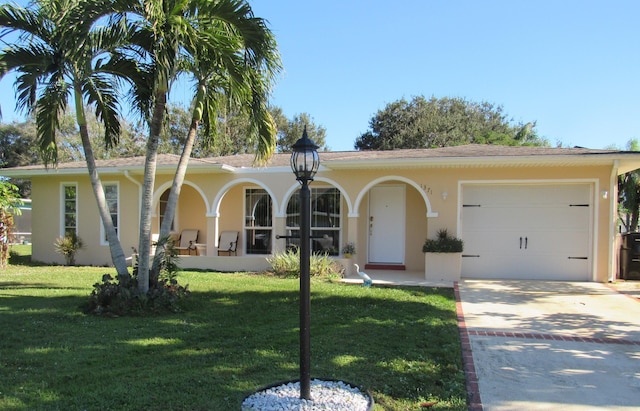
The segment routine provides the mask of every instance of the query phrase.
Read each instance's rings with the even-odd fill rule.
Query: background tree
[[[195,142],[191,157],[200,158],[241,154],[255,154],[256,146],[251,137],[249,115],[241,110],[235,109],[226,102],[219,105],[217,115],[215,132],[209,135],[205,130],[199,129],[200,138]],[[309,137],[325,151],[330,149],[326,144],[326,129],[322,126],[315,123],[311,115],[307,113],[296,114],[293,118],[287,118],[280,107],[272,106],[268,108],[277,128],[277,142],[276,151],[281,152],[289,152],[290,148],[302,135],[303,128],[306,124]],[[171,153],[179,155],[191,120],[188,111],[182,106],[170,104],[167,115],[168,128],[161,136],[159,152],[164,153]]]
[[[624,228],[623,232],[634,232],[638,231],[638,226],[640,214],[640,170],[635,170],[618,177],[618,217],[619,223]],[[636,139],[632,139],[627,144],[627,150],[632,151],[640,151],[640,142]]]
[[[432,98],[427,100],[422,96],[418,96],[409,101],[402,99],[389,104],[382,110],[378,111],[369,124],[370,130],[364,133],[356,139],[354,147],[359,150],[384,150],[414,148],[431,148],[467,144],[538,145],[549,145],[536,134],[534,121],[524,124],[514,124],[503,111],[502,107],[486,102],[475,103],[459,98]]]
[[[11,231],[13,227],[13,215],[19,215],[20,211],[19,207],[22,203],[19,194],[18,187],[4,180],[0,180],[0,268],[5,267],[8,259],[8,246],[11,235]]]
[[[0,168],[24,166],[28,165],[39,164],[40,160],[37,144],[36,130],[35,123],[31,118],[24,122],[14,122],[10,124],[0,124]],[[20,198],[30,198],[31,190],[31,181],[27,179],[11,179],[11,183],[18,187]]]
[[[281,108],[277,107],[272,107],[271,112],[276,122],[278,131],[277,138],[277,148],[278,152],[290,152],[293,145],[297,140],[301,138],[305,125],[307,129],[308,136],[313,142],[319,146],[321,150],[328,151],[329,149],[326,143],[326,129],[320,125],[316,125],[310,114],[306,113],[295,114],[290,120],[284,115]]]

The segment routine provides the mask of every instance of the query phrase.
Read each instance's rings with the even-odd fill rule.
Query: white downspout
[[[140,216],[141,212],[142,191],[142,184],[131,176],[128,170],[124,170],[124,176],[138,187],[138,217]]]

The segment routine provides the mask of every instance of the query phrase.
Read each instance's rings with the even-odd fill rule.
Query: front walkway
[[[442,287],[453,288],[453,282],[440,282],[428,281],[426,280],[424,271],[379,270],[364,270],[368,276],[372,279],[374,285],[416,286],[437,287]],[[353,271],[351,274],[345,277],[342,281],[348,283],[362,283],[362,279]]]

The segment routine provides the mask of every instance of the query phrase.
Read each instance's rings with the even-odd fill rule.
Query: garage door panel
[[[465,230],[483,230],[498,227],[511,227],[518,230],[534,229],[538,227],[558,228],[560,229],[573,228],[585,224],[588,220],[590,213],[590,207],[573,207],[566,205],[541,207],[523,206],[516,208],[483,206],[485,207],[464,208],[463,213],[465,226]]]
[[[520,206],[524,204],[539,206],[550,204],[566,203],[571,204],[588,204],[590,201],[590,191],[585,184],[564,184],[552,185],[542,184],[520,185],[505,184],[501,185],[485,185],[469,186],[465,187],[464,198],[465,203],[473,203],[487,205]],[[486,189],[490,186],[489,190]]]
[[[510,230],[495,230],[477,231],[466,232],[464,236],[464,254],[479,254],[487,252],[492,252],[497,249],[507,253],[511,253],[517,251],[519,247],[517,232]]]
[[[569,231],[558,230],[554,231],[539,231],[525,237],[525,251],[533,253],[541,253],[545,255],[557,255],[566,257],[587,256],[589,242],[588,231],[584,230],[574,231],[576,230]]]
[[[590,255],[592,210],[591,205],[592,190],[589,184],[529,185],[507,185],[472,185],[463,187],[462,232],[465,248],[462,269],[462,277],[475,278],[561,279],[580,281],[587,281],[590,276]]]
[[[562,279],[568,281],[585,281],[589,272],[589,260],[575,259],[567,260],[558,256],[544,258],[546,259],[532,258],[523,260],[515,257],[497,256],[486,256],[477,258],[469,257],[462,259],[462,266],[463,272],[468,273],[463,277],[478,279],[528,279],[551,280],[558,280],[557,267],[562,266],[564,267]]]

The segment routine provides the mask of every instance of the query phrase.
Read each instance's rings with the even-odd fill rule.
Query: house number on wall
[[[420,186],[423,190],[424,191],[428,194],[432,194],[432,190],[431,187],[426,186],[425,184],[421,184]]]

